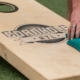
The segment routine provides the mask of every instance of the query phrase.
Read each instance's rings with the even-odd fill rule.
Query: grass
[[[66,19],[67,19],[67,0],[35,0],[37,1],[46,7],[55,12]]]
[[[7,12],[15,10],[14,9],[14,8],[8,5],[1,5],[0,3],[0,12]]]

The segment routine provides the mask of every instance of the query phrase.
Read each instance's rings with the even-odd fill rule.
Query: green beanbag
[[[80,32],[79,34],[79,38],[76,38],[76,31],[75,29],[74,38],[74,39],[70,40],[69,40],[68,39],[67,44],[73,47],[79,51],[80,51]],[[68,38],[68,34],[65,34],[66,38]],[[70,36],[70,39],[71,39],[71,33],[70,34],[69,38]]]

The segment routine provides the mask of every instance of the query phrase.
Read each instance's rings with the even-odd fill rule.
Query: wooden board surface
[[[45,7],[39,3],[33,0],[3,0],[4,2],[8,2],[17,6],[19,9],[18,11],[11,13],[0,13],[0,53],[2,57],[18,70],[27,77],[31,80],[80,80],[80,52],[79,52],[71,46],[67,45],[67,40],[65,37],[65,33],[67,32],[68,26],[71,24],[67,20],[58,15],[54,12]],[[45,28],[43,30],[43,34],[40,32],[41,28]],[[39,32],[37,34],[35,31],[35,30]],[[32,31],[28,31],[29,28]],[[26,30],[27,32],[27,33],[25,32]],[[25,25],[27,26],[22,26]],[[35,33],[36,35],[33,34]],[[36,26],[37,24],[37,28]],[[45,25],[47,26],[44,26]],[[53,28],[55,29],[52,29]],[[22,35],[19,35],[20,34]]]

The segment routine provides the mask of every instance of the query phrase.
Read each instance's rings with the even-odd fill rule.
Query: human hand
[[[71,41],[74,37],[75,30],[76,28],[76,38],[79,38],[80,26],[80,10],[78,9],[74,11],[73,11],[71,16],[70,25],[68,29],[68,33],[67,31],[68,35],[68,39],[69,41],[69,36],[71,32]],[[77,28],[70,27],[73,25],[77,26],[75,27]]]

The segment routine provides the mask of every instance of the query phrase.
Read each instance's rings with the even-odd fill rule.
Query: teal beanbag
[[[79,35],[79,38],[76,38],[76,32],[75,30],[74,39],[70,40],[67,41],[67,44],[75,48],[79,51],[80,51],[80,37]],[[68,37],[68,34],[65,34],[66,38]],[[69,37],[71,38],[71,33]],[[78,34],[80,35],[80,33]]]

